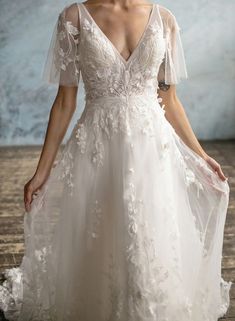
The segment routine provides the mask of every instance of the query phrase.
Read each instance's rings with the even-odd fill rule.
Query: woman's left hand
[[[205,158],[206,161],[210,166],[218,175],[220,178],[220,179],[224,181],[228,179],[224,174],[220,165],[216,160],[211,157],[207,155]]]

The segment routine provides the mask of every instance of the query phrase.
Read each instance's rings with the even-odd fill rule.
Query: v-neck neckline
[[[150,13],[149,16],[147,24],[146,24],[143,32],[136,46],[128,58],[129,59],[125,59],[113,43],[102,30],[96,22],[94,18],[92,16],[89,11],[83,3],[81,1],[80,6],[81,4],[87,14],[98,30],[101,34],[111,46],[112,47],[114,51],[122,61],[125,64],[123,65],[127,65],[130,63],[134,56],[137,52],[144,39],[151,22],[153,15],[155,7],[155,3],[152,4],[152,8]]]

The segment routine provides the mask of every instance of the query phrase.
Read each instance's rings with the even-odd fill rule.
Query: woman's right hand
[[[41,178],[37,177],[39,176],[34,175],[25,185],[24,188],[24,203],[26,212],[29,212],[31,209],[31,205],[33,198],[34,194],[35,196],[37,192],[41,188],[47,179],[47,177]]]

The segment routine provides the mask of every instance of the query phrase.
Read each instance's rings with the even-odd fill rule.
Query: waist
[[[85,95],[85,100],[86,104],[94,103],[111,102],[109,103],[115,102],[119,102],[127,103],[127,104],[131,102],[140,100],[144,102],[151,101],[158,102],[158,96],[157,92],[150,93],[148,92],[149,93],[134,94],[136,93],[131,94],[113,95],[105,95],[93,97],[88,95]]]

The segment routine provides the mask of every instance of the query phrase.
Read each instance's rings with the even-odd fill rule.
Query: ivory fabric
[[[229,305],[229,292],[232,282],[225,281],[221,276],[221,266],[223,235],[229,196],[229,184],[221,181],[205,161],[184,144],[165,117],[157,92],[159,82],[163,80],[167,84],[178,84],[187,74],[179,27],[175,17],[169,10],[157,4],[153,4],[147,25],[137,46],[128,59],[124,59],[97,24],[84,4],[76,3],[65,7],[58,17],[45,65],[43,79],[48,82],[66,86],[78,86],[81,76],[84,82],[86,101],[84,111],[74,127],[62,153],[55,163],[46,182],[33,200],[31,211],[24,216],[25,254],[19,267],[5,270],[6,281],[0,288],[0,306],[9,320],[28,321],[215,321],[226,313]]]

